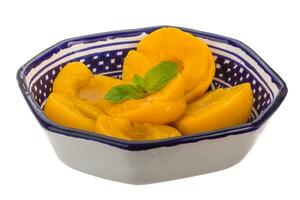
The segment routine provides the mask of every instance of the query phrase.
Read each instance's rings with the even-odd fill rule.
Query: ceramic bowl
[[[96,34],[64,40],[47,49],[32,59],[19,69],[17,73],[18,84],[31,110],[40,124],[44,129],[57,155],[61,161],[72,168],[100,177],[121,182],[136,184],[144,184],[164,181],[203,174],[227,168],[237,163],[244,158],[253,145],[257,137],[261,132],[266,122],[281,104],[287,93],[287,88],[284,82],[256,53],[243,43],[234,39],[218,35],[185,28],[179,28],[200,38],[206,42],[212,50],[216,64],[216,73],[212,84],[209,89],[232,86],[245,82],[251,83],[254,96],[252,114],[247,123],[241,125],[220,130],[160,140],[148,141],[127,141],[102,135],[65,127],[55,123],[45,117],[43,107],[48,96],[51,92],[53,80],[66,63],[77,61],[85,63],[94,74],[101,74],[121,78],[123,60],[129,50],[135,49],[138,42],[149,33],[161,27],[160,26],[131,30],[127,30]]]

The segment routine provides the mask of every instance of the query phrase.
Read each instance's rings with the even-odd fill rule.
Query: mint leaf
[[[146,92],[145,84],[146,86],[144,79],[138,75],[134,75],[132,81],[133,85],[139,90],[143,92]]]
[[[135,87],[132,85],[127,84],[123,85],[119,85],[111,88],[103,98],[111,102],[116,103],[124,101],[130,99],[137,99],[142,98],[146,95],[144,93],[140,91]]]
[[[177,75],[179,71],[176,63],[168,61],[164,61],[160,63],[155,67],[149,70],[146,74],[144,78],[145,86],[147,93],[154,93],[158,91],[164,87],[167,83]]]
[[[134,75],[132,81],[132,85],[130,84],[119,85],[111,88],[107,93],[104,98],[109,101],[114,103],[118,103],[130,99],[137,99],[144,98],[147,94],[151,94],[156,92],[163,88],[165,85],[179,73],[176,62],[165,61],[160,63],[155,67],[149,70],[145,75],[144,79],[138,75]]]

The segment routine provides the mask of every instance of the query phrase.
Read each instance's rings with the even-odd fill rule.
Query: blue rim
[[[144,150],[161,147],[167,147],[185,143],[196,142],[201,140],[221,138],[231,135],[243,134],[244,133],[254,131],[261,127],[264,123],[278,108],[286,96],[288,91],[286,84],[276,72],[270,68],[268,64],[261,59],[252,49],[243,43],[235,39],[214,34],[195,30],[181,27],[176,27],[189,32],[202,36],[208,39],[213,38],[243,49],[247,55],[263,66],[264,70],[272,77],[272,81],[278,86],[279,91],[278,95],[274,98],[273,103],[255,120],[253,122],[229,128],[208,132],[159,140],[145,141],[129,141],[110,137],[76,129],[68,128],[59,125],[47,119],[43,112],[36,103],[30,93],[28,88],[25,83],[25,77],[24,73],[28,66],[34,63],[38,63],[47,58],[46,56],[51,52],[57,52],[60,48],[65,48],[75,43],[80,43],[88,40],[90,42],[94,40],[99,40],[99,38],[105,39],[108,37],[112,38],[126,35],[130,36],[142,31],[149,33],[159,28],[167,26],[159,26],[127,30],[116,31],[90,35],[67,39],[60,42],[47,49],[30,60],[19,69],[17,73],[17,80],[22,93],[31,110],[37,119],[41,126],[50,131],[72,137],[96,141],[122,149],[134,151]]]

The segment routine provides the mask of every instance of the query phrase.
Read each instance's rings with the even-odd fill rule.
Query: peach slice
[[[249,82],[229,88],[225,89],[221,88],[207,93],[201,97],[188,104],[187,108],[181,119],[174,123],[176,128],[183,134],[190,134],[220,129],[241,124],[246,123],[251,113],[253,101],[253,95]]]
[[[181,134],[176,128],[166,125],[155,124],[143,123],[133,123],[132,128],[132,132],[130,133],[130,137],[134,140],[154,140],[181,136]]]
[[[166,124],[174,121],[178,119],[182,115],[186,108],[186,104],[184,96],[184,92],[183,81],[180,75],[169,82],[164,88],[157,92],[144,98],[140,99],[133,99],[127,100],[123,102],[117,103],[111,103],[106,100],[102,102],[102,106],[105,111],[110,115],[116,117],[128,119],[132,122],[142,122],[149,123]]]
[[[99,115],[96,125],[95,131],[100,134],[103,134],[109,136],[127,140],[151,140],[160,139],[179,136],[181,135],[179,131],[172,127],[171,126],[155,124],[143,123],[135,123],[131,124],[127,119],[118,118],[105,115]]]
[[[123,75],[122,73],[123,80],[131,80],[134,74],[142,76],[151,68],[156,66],[159,63],[163,61],[172,61],[178,64],[184,84],[186,100],[189,102],[195,98],[204,94],[213,79],[215,72],[215,63],[211,52],[206,43],[190,34],[179,29],[175,28],[161,28],[151,33],[142,39],[137,46],[137,50],[129,52],[125,59],[123,69]]]
[[[57,123],[64,126],[71,128],[75,128],[88,131],[94,131],[95,123],[98,115],[105,113],[103,111],[96,107],[73,97],[69,97],[65,95],[58,93],[53,92],[49,96],[46,102],[44,109],[45,114],[48,118]]]
[[[99,115],[97,119],[95,130],[98,133],[105,135],[122,139],[130,140],[129,133],[131,132],[132,128],[130,123],[128,120],[120,118],[115,118],[110,116],[104,115]]]
[[[86,67],[86,65],[80,62],[71,62],[73,63],[68,63],[60,72],[55,79],[53,85],[53,92],[64,94],[68,96],[74,97],[77,96],[79,89],[85,86],[93,76],[92,72]]]
[[[108,76],[98,75],[93,75],[91,71],[87,67],[86,65],[80,62],[73,62],[67,64],[60,72],[54,81],[53,86],[53,92],[64,94],[71,97],[77,97],[90,103],[97,103],[101,99],[102,99],[109,89],[115,86],[123,83],[122,81]]]
[[[79,98],[87,101],[90,103],[94,104],[98,104],[104,97],[107,92],[113,87],[122,84],[124,84],[121,80],[106,76],[100,75],[94,75],[88,82],[84,87],[80,88],[79,92],[78,93]]]
[[[122,80],[128,82],[130,82],[133,77],[135,74],[140,75],[144,75],[156,64],[152,62],[143,54],[134,50],[132,50],[128,52],[124,61],[124,65],[122,75]]]

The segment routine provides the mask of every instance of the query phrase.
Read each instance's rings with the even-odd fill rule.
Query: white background
[[[300,8],[295,1],[253,1],[187,1],[157,1],[151,0],[134,2],[129,0],[83,1],[33,1],[29,0],[19,1],[10,0],[0,2],[0,57],[1,75],[0,80],[1,98],[0,123],[1,127],[0,148],[0,199],[105,199],[109,198],[136,199],[153,199],[157,198],[174,199],[300,199],[300,163],[299,99],[300,61],[299,41],[300,34],[299,30]],[[222,171],[205,175],[168,182],[141,186],[129,185],[110,181],[84,174],[69,168],[60,162],[57,158],[41,128],[31,113],[18,88],[15,76],[17,69],[24,63],[44,49],[65,38],[100,32],[123,29],[144,27],[164,24],[182,26],[220,34],[239,39],[254,49],[286,82],[289,88],[289,93],[282,105],[272,117],[263,133],[246,158],[236,166]]]

